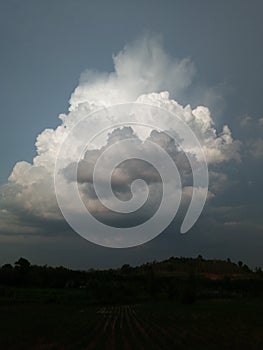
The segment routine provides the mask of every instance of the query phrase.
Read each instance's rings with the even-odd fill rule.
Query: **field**
[[[54,302],[0,302],[0,349],[28,349],[66,349],[104,349],[108,350],[119,349],[158,350],[181,349],[263,349],[263,301],[258,299],[245,299],[241,300],[201,300],[191,305],[186,305],[176,302],[149,302],[141,304],[94,306],[72,301],[58,303]]]

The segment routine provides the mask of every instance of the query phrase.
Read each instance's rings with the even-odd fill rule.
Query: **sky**
[[[263,119],[261,97],[263,75],[262,14],[263,6],[261,1],[232,0],[228,1],[112,1],[2,1],[0,5],[1,78],[0,181],[0,264],[14,261],[22,255],[37,264],[63,265],[74,268],[105,267],[120,266],[125,263],[134,264],[176,256],[196,256],[200,254],[208,258],[230,258],[234,261],[242,260],[250,266],[263,266],[262,174],[263,156]],[[130,126],[111,129],[103,141],[99,139],[94,150],[85,150],[76,182],[87,206],[95,216],[106,223],[123,228],[142,222],[154,213],[161,191],[160,180],[151,166],[140,163],[123,164],[115,175],[113,188],[121,200],[130,199],[130,182],[144,174],[149,188],[149,199],[141,213],[117,214],[102,209],[94,192],[94,184],[86,173],[85,166],[90,170],[101,153],[114,142],[130,142],[134,147],[134,151],[156,160],[158,152],[148,150],[146,142],[153,142],[173,158],[182,174],[182,211],[159,236],[146,243],[130,248],[117,249],[104,247],[89,242],[72,230],[60,213],[53,185],[56,154],[68,132],[80,119],[102,107],[135,101],[166,109],[175,114],[190,126],[198,137],[207,159],[209,174],[208,198],[202,214],[190,231],[181,236],[179,230],[189,203],[189,193],[195,188],[189,175],[189,163],[194,156],[198,159],[194,166],[200,168],[200,157],[191,143],[185,143],[186,154],[172,142],[167,134],[155,129],[149,135]],[[71,170],[74,165],[74,158],[72,153],[62,165],[64,184],[72,183]],[[174,120],[164,114],[156,123],[164,130],[175,130]],[[91,134],[104,126],[103,115],[95,115],[95,124],[86,126]],[[88,235],[95,243],[98,238],[90,228]],[[149,122],[146,116],[142,118],[137,117],[136,122]],[[79,138],[72,137],[71,144],[77,145]],[[106,183],[101,170],[100,185]],[[126,156],[128,151],[123,146],[121,156]],[[112,195],[107,202],[114,204]],[[167,170],[163,176],[170,176]]]

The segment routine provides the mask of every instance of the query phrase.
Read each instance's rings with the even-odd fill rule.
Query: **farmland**
[[[73,304],[37,304],[1,305],[0,309],[1,317],[0,328],[1,326],[0,349],[55,349],[139,349],[150,349],[155,350],[168,349],[263,349],[263,303],[259,300],[211,300],[209,301],[200,301],[191,305],[185,305],[174,302],[152,302],[141,304],[120,305],[82,306],[77,303]]]
[[[135,267],[124,265],[119,269],[75,271],[62,267],[54,267],[32,265],[25,258],[20,258],[14,265],[6,264],[0,268],[0,349],[9,350],[83,350],[87,349],[102,350],[130,350],[217,349],[253,349],[263,350],[263,274],[261,269],[251,270],[241,262],[237,264],[230,261],[206,260],[200,256],[196,258],[173,258],[160,262],[153,262]]]

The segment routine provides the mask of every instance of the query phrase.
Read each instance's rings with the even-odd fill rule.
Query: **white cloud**
[[[250,116],[246,116],[242,117],[242,118],[240,122],[241,127],[246,127],[250,125],[253,121],[253,118]]]
[[[140,95],[153,92],[159,92],[166,90],[171,92],[174,97],[179,95],[191,84],[195,71],[193,63],[187,58],[180,60],[172,57],[164,51],[160,38],[146,36],[130,45],[126,45],[123,50],[113,57],[114,67],[114,72],[108,73],[101,73],[88,70],[81,75],[80,84],[73,93],[70,100],[70,111],[76,110],[81,103],[94,103],[102,106],[135,101]]]
[[[234,141],[231,135],[231,131],[227,125],[223,126],[223,131],[219,133],[217,131],[210,112],[208,108],[203,106],[199,106],[194,109],[193,110],[189,104],[185,107],[182,106],[175,101],[171,99],[168,92],[163,92],[159,94],[155,93],[140,96],[137,100],[138,102],[155,105],[159,107],[167,110],[173,114],[179,116],[185,123],[189,125],[197,137],[206,155],[208,163],[219,163],[233,159],[240,162],[240,153],[239,153],[241,145],[240,141]],[[175,128],[175,118],[171,118],[163,122],[164,129],[171,130]],[[197,158],[199,150],[193,149],[189,143],[188,146],[188,150],[196,154]]]
[[[208,108],[201,106],[192,109],[190,105],[184,107],[172,98],[179,98],[185,90],[191,85],[195,70],[193,63],[187,58],[180,60],[172,57],[164,51],[160,40],[156,38],[145,37],[126,47],[113,57],[114,71],[110,73],[101,73],[88,70],[82,74],[79,85],[71,95],[69,113],[60,115],[61,125],[54,130],[48,128],[38,136],[36,142],[37,155],[34,159],[32,164],[25,162],[20,162],[16,164],[9,178],[8,183],[1,188],[0,193],[2,201],[1,207],[4,211],[0,211],[0,232],[6,231],[5,218],[13,216],[17,220],[23,221],[30,216],[44,220],[61,220],[61,215],[58,209],[54,192],[53,176],[56,159],[60,146],[72,128],[79,120],[102,107],[133,101],[158,106],[170,112],[171,117],[161,121],[163,126],[163,130],[176,130],[176,122],[172,115],[175,114],[191,128],[198,138],[211,165],[231,160],[240,160],[240,143],[233,140],[229,127],[225,125],[222,131],[217,131]],[[190,142],[186,147],[188,152],[198,157],[198,152]],[[139,117],[138,122],[150,123],[151,115],[144,115]],[[151,135],[143,135],[139,129],[134,129],[142,141]],[[115,179],[121,182],[125,178],[124,173],[117,173]],[[156,134],[161,142],[167,147],[166,138]],[[93,201],[94,207],[101,209],[91,196],[88,200]],[[118,136],[115,131],[111,136],[111,142]],[[75,147],[79,147],[77,134]],[[101,125],[103,129],[103,120],[100,120]],[[93,162],[92,158],[87,160]]]
[[[263,159],[263,140],[262,138],[258,138],[254,140],[250,140],[249,145],[249,151],[250,155],[257,159]]]

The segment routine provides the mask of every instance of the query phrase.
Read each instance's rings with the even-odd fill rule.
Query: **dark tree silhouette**
[[[5,264],[2,266],[2,270],[10,271],[13,270],[13,266],[11,264],[7,263],[8,264]]]
[[[22,270],[28,270],[31,264],[30,263],[28,260],[22,257],[20,257],[18,261],[15,262],[15,266],[21,269]]]

